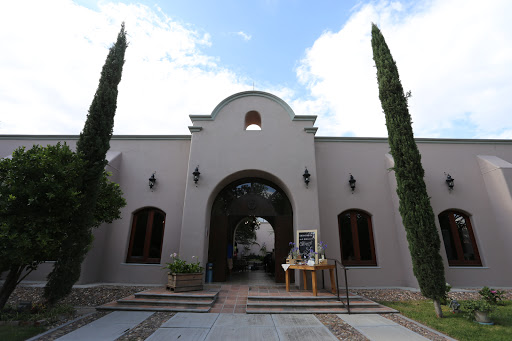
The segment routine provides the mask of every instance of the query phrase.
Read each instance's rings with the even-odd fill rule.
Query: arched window
[[[448,210],[439,214],[438,216],[444,243],[449,265],[452,266],[482,266],[470,219],[467,215],[462,212],[453,210]]]
[[[375,266],[377,265],[375,252],[371,216],[362,211],[356,210],[349,210],[342,213],[338,216],[340,243],[343,265],[366,266]]]
[[[246,113],[245,118],[244,129],[247,130],[261,130],[261,118],[260,114],[256,111],[250,111]]]
[[[159,209],[153,208],[145,208],[135,212],[133,216],[130,242],[128,250],[127,261],[129,263],[140,263],[159,264],[160,262],[165,223],[165,213]]]

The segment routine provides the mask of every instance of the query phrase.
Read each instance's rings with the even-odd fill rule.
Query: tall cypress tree
[[[90,107],[86,122],[77,144],[77,153],[85,162],[84,170],[82,179],[77,179],[81,184],[83,198],[80,208],[79,213],[75,215],[72,224],[72,230],[63,245],[53,270],[49,275],[47,284],[45,288],[45,297],[52,304],[69,293],[73,285],[80,278],[81,265],[92,243],[92,229],[95,224],[96,203],[101,192],[100,184],[104,173],[104,169],[107,163],[106,154],[110,147],[109,143],[113,132],[114,118],[117,106],[118,85],[121,79],[125,53],[127,45],[125,27],[123,22],[116,42],[110,49],[101,73],[99,84]]]
[[[421,292],[424,296],[433,300],[438,318],[442,316],[440,301],[445,297],[446,289],[443,261],[440,255],[440,240],[435,223],[435,217],[432,209],[424,180],[424,170],[421,163],[421,157],[413,136],[410,115],[408,109],[408,95],[404,94],[400,80],[397,67],[383,36],[378,27],[372,23],[372,40],[373,58],[376,64],[379,90],[379,96],[386,120],[390,148],[395,164],[394,169],[397,182],[397,192],[399,200],[399,207],[406,233],[413,266],[413,272],[418,281]]]

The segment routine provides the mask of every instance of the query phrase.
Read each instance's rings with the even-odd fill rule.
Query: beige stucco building
[[[84,263],[80,283],[115,283],[164,284],[167,278],[162,266],[175,251],[188,260],[197,255],[203,263],[214,262],[214,281],[226,280],[227,245],[233,241],[233,232],[240,220],[250,216],[265,218],[273,227],[275,232],[275,249],[276,265],[284,261],[297,230],[318,229],[319,239],[328,244],[327,257],[342,260],[349,269],[349,287],[387,287],[394,286],[417,287],[404,230],[399,212],[392,158],[386,138],[316,137],[315,116],[297,116],[284,101],[269,93],[249,90],[224,99],[209,115],[191,115],[190,136],[113,136],[108,157],[112,180],[120,183],[128,205],[122,209],[122,219],[96,229],[94,244]],[[508,245],[512,240],[512,140],[495,140],[417,139],[424,169],[427,188],[436,219],[447,281],[455,287],[474,287],[486,285],[497,287],[512,287],[512,249]],[[64,141],[74,147],[78,136],[25,136],[3,135],[0,139],[0,156],[7,157],[18,146],[44,145]],[[52,265],[50,261],[27,279],[42,281]],[[276,266],[276,281],[283,281],[282,268]],[[448,173],[456,180],[452,190],[446,182]],[[147,180],[153,173],[156,181],[151,190]],[[354,191],[349,185],[350,173],[356,181]],[[308,186],[303,176],[307,168],[310,175]],[[197,167],[200,173],[196,184],[193,173]],[[248,125],[257,125],[261,130],[247,130]]]

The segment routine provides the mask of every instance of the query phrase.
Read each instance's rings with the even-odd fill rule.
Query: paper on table
[[[285,272],[286,270],[287,272],[288,267],[292,264],[282,264],[282,266]]]

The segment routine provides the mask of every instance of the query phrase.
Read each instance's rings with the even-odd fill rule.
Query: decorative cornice
[[[188,128],[191,133],[198,132],[200,132],[202,129],[202,127],[198,126],[189,126]]]
[[[62,140],[78,140],[80,135],[0,135],[0,140],[55,140],[59,141]],[[191,140],[191,135],[113,135],[111,140]]]
[[[318,127],[306,127],[305,126],[304,131],[308,133],[316,134],[316,133],[318,129]]]
[[[228,97],[219,103],[215,108],[210,115],[191,115],[189,116],[192,122],[199,121],[210,121],[214,120],[219,112],[224,107],[231,102],[240,98],[251,96],[262,97],[269,99],[275,102],[281,106],[289,115],[291,120],[296,121],[311,121],[314,123],[316,119],[317,115],[296,115],[288,104],[284,101],[278,97],[270,93],[260,91],[256,91],[248,91],[237,93]]]

